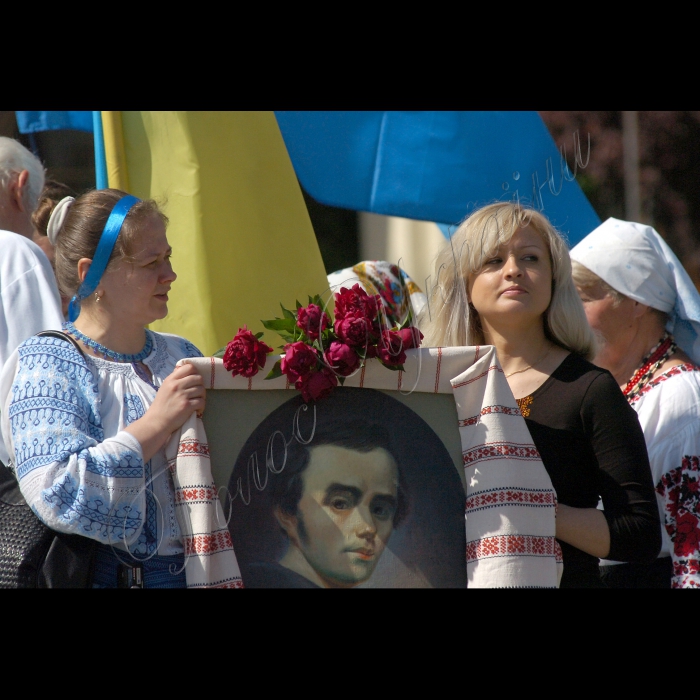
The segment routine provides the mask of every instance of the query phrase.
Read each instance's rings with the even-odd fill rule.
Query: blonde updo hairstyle
[[[529,226],[540,234],[548,249],[552,267],[552,296],[550,304],[544,315],[544,331],[547,338],[561,347],[588,359],[592,359],[595,353],[595,338],[588,324],[582,304],[573,282],[570,256],[565,241],[543,214],[520,204],[508,202],[491,204],[477,210],[464,220],[436,258],[433,284],[429,292],[429,302],[423,310],[419,323],[425,338],[423,345],[436,347],[483,345],[485,341],[478,312],[468,301],[467,290],[471,278],[481,271],[486,261],[495,254],[500,246],[508,243],[518,229]]]
[[[78,274],[78,263],[81,258],[93,258],[106,223],[113,208],[128,193],[115,189],[91,190],[78,198],[71,204],[56,239],[55,270],[59,288],[63,295],[70,298],[76,293],[81,283]],[[130,261],[134,252],[134,246],[140,226],[155,214],[167,228],[168,219],[154,200],[143,200],[133,205],[123,223],[106,269],[110,269],[119,261]]]

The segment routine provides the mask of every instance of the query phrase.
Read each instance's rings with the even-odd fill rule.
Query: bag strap
[[[71,343],[80,353],[84,357],[86,356],[83,350],[75,339],[69,335],[61,331],[53,330],[46,330],[40,332],[36,334],[36,336],[47,337],[55,337]]]

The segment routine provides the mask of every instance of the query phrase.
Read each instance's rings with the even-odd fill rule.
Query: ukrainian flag
[[[261,320],[281,316],[280,304],[292,309],[296,299],[305,302],[309,295],[322,294],[328,287],[324,265],[295,173],[273,112],[101,112],[107,183],[141,198],[154,198],[164,204],[164,210],[169,218],[168,239],[173,248],[173,265],[178,277],[171,290],[168,317],[150,325],[154,330],[182,335],[197,345],[206,354],[212,354],[227,343],[245,323],[253,332],[264,331]],[[266,342],[277,345],[279,339],[266,330]]]

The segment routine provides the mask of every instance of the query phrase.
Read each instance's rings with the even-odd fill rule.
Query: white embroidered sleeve
[[[695,424],[690,424],[676,434],[672,445],[667,445],[659,459],[663,459],[663,468],[661,477],[655,487],[663,503],[663,523],[671,542],[671,554],[673,565],[672,588],[700,588],[700,432]]]
[[[8,412],[15,458],[15,468],[23,495],[36,513],[48,526],[58,531],[91,537],[103,543],[129,544],[140,536],[145,516],[145,473],[140,443],[124,430],[105,440],[99,412],[100,404],[96,381],[81,355],[65,342],[51,338],[31,338],[19,347],[18,373],[13,383]]]

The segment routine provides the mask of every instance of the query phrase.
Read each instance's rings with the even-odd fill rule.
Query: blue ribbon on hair
[[[101,279],[109,261],[115,244],[126,216],[134,204],[142,200],[130,195],[125,195],[114,206],[109,216],[102,233],[90,267],[84,280],[70,302],[68,312],[69,321],[73,322],[78,318],[80,311],[80,301],[94,292]]]

